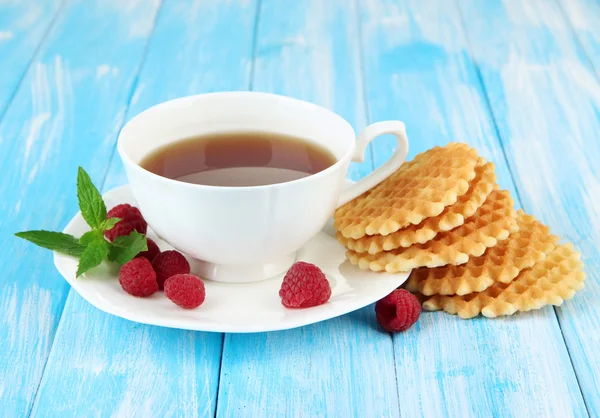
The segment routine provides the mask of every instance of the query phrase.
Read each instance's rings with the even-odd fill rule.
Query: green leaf
[[[110,251],[108,256],[109,260],[114,261],[122,265],[131,260],[141,252],[147,251],[147,243],[145,235],[141,234],[136,231],[134,231],[127,236],[121,236],[116,238],[110,246]]]
[[[112,218],[107,219],[101,224],[101,228],[99,228],[103,231],[111,230],[121,219],[116,217],[114,217]]]
[[[107,210],[101,195],[96,187],[95,187],[90,178],[83,168],[79,167],[77,181],[77,194],[79,202],[79,206],[83,217],[89,226],[93,228],[100,228],[102,223],[106,220]]]
[[[85,233],[79,238],[79,242],[83,245],[86,246],[91,242],[98,239],[98,237],[102,237],[103,236],[101,232],[102,231],[92,230]]]
[[[84,273],[97,266],[100,265],[109,252],[109,243],[103,239],[95,239],[89,243],[83,252],[79,260],[78,269],[75,277],[80,277]]]
[[[81,244],[76,238],[70,235],[58,232],[39,230],[15,233],[15,235],[20,238],[27,240],[41,247],[69,255],[78,257],[82,255],[85,249],[85,245]]]

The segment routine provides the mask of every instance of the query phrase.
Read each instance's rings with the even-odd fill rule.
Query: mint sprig
[[[27,240],[41,247],[69,255],[77,257],[81,256],[86,247],[86,246],[73,236],[59,232],[55,232],[40,230],[35,230],[16,233],[16,236]]]
[[[93,228],[102,228],[102,223],[106,221],[107,211],[106,207],[101,195],[98,190],[94,185],[89,175],[79,166],[77,180],[77,193],[81,214],[89,226]]]
[[[147,251],[147,242],[145,236],[134,230],[129,236],[120,236],[114,240],[109,250],[108,257],[110,261],[114,261],[122,265],[131,260],[141,252]]]
[[[105,220],[104,220],[101,225],[101,229],[105,231],[108,230],[110,230],[122,219],[118,218],[110,218]]]
[[[98,239],[97,237],[89,243],[88,243],[80,258],[76,275],[78,277],[87,271],[101,264],[104,259],[109,253],[110,244],[104,239]]]
[[[111,262],[115,262],[122,265],[131,260],[141,252],[147,251],[147,244],[146,237],[135,230],[130,235],[118,237],[111,243],[105,239],[104,232],[113,228],[121,220],[117,218],[107,218],[107,209],[100,193],[93,183],[90,176],[79,166],[77,180],[77,195],[81,214],[84,219],[91,229],[79,238],[60,232],[40,230],[25,231],[16,233],[17,237],[27,240],[43,248],[79,258],[78,267],[76,277],[80,276],[91,269],[99,265],[106,259]]]

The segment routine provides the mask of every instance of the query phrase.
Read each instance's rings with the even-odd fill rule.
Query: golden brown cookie
[[[388,235],[410,225],[416,225],[429,217],[438,216],[446,207],[455,203],[459,197],[466,193],[475,175],[475,168],[479,161],[476,150],[463,143],[451,143],[443,147],[437,146],[416,156],[412,161],[404,164],[394,173],[372,189],[337,209],[334,215],[334,227],[343,237],[357,239],[369,235]]]
[[[437,294],[444,295],[464,295],[485,290],[496,282],[509,283],[523,270],[542,260],[555,248],[559,238],[551,234],[549,228],[538,221],[534,217],[519,210],[517,214],[518,231],[485,252],[482,256],[470,258],[468,262],[459,266],[447,266],[435,268],[420,268],[412,271],[411,275],[405,285],[407,290],[429,296]]]
[[[435,237],[438,233],[451,230],[463,224],[467,218],[473,215],[476,211],[485,201],[491,192],[497,187],[496,182],[495,165],[480,158],[480,163],[475,169],[475,177],[469,186],[468,192],[459,197],[457,203],[446,207],[440,215],[427,218],[417,225],[411,225],[385,236],[381,235],[366,236],[358,239],[347,238],[337,232],[337,238],[345,247],[358,253],[364,253],[375,254],[379,252],[391,250],[402,247],[408,247],[414,244],[427,242]]]
[[[373,271],[386,271],[390,273],[403,272],[420,267],[437,267],[450,264],[457,265],[466,263],[470,257],[477,257],[482,255],[488,247],[493,247],[499,241],[507,239],[510,234],[518,231],[514,202],[507,190],[494,190],[488,197],[484,204],[462,225],[450,231],[440,233],[434,239],[422,244],[417,244],[407,248],[401,248],[375,254],[362,254],[349,250],[345,253],[352,264],[357,265],[362,269],[369,269]]]
[[[464,319],[476,317],[480,313],[489,318],[506,315],[510,315],[518,311],[527,311],[540,308],[547,305],[560,306],[564,300],[572,298],[576,291],[584,287],[585,275],[582,270],[583,265],[580,259],[580,254],[574,250],[571,244],[557,246],[544,260],[538,262],[531,268],[522,271],[516,279],[509,283],[496,283],[484,291],[461,296],[445,296],[437,295],[430,298],[423,303],[423,309],[430,311],[443,310],[448,313],[455,314]]]

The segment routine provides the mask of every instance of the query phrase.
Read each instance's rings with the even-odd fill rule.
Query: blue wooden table
[[[579,417],[600,415],[600,49],[600,4],[593,0],[113,0],[0,0],[0,272],[0,417],[205,417],[351,417]],[[398,119],[405,121],[411,143],[410,156],[447,141],[466,141],[496,163],[500,185],[512,192],[518,206],[525,208],[582,251],[587,273],[586,288],[562,306],[499,319],[462,320],[444,313],[425,313],[410,331],[392,336],[377,328],[372,306],[329,321],[289,331],[251,335],[190,332],[136,324],[100,312],[77,295],[53,267],[52,254],[13,237],[14,232],[34,228],[61,230],[77,210],[74,181],[78,164],[84,167],[105,192],[126,181],[115,147],[116,136],[126,120],[151,105],[179,96],[210,91],[250,89],[284,94],[316,102],[340,113],[358,130],[377,120]],[[352,166],[350,177],[358,179],[386,160],[393,150],[393,140],[382,137],[372,145],[366,164]]]

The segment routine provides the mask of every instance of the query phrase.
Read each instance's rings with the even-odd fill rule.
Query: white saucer
[[[55,252],[54,260],[56,267],[74,289],[86,300],[100,310],[135,322],[182,329],[218,332],[261,332],[288,329],[323,321],[364,307],[384,297],[405,282],[409,273],[394,274],[365,272],[352,265],[345,259],[345,250],[333,236],[332,228],[330,224],[297,253],[297,260],[316,264],[325,272],[332,288],[332,296],[326,304],[306,309],[288,309],[282,305],[278,294],[283,275],[256,283],[238,284],[226,284],[205,280],[206,296],[205,302],[198,308],[191,310],[182,309],[167,299],[162,290],[147,298],[136,298],[123,291],[118,281],[118,265],[103,264],[78,279],[75,278],[78,259]],[[123,186],[105,193],[104,198],[108,209],[120,203],[136,204],[128,186]],[[78,212],[63,232],[79,237],[90,228]],[[147,235],[158,243],[161,250],[172,249],[169,244],[161,240],[149,229]],[[194,272],[195,260],[190,260]]]

